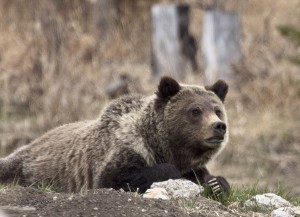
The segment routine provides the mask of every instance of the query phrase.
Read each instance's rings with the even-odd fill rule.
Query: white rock
[[[170,180],[162,182],[158,182],[154,183],[151,185],[151,189],[159,188],[163,188],[168,193],[164,196],[167,196],[171,198],[190,198],[194,197],[198,195],[205,190],[204,189],[204,188],[188,180],[180,179],[174,180],[170,179]]]
[[[0,209],[0,217],[10,217],[2,211]]]
[[[166,189],[162,188],[151,188],[150,190],[149,188],[143,196],[143,198],[159,199],[168,200],[171,198],[169,197],[167,192]]]
[[[271,214],[271,217],[299,217],[300,215],[300,206],[296,206],[298,207],[282,207],[273,211]]]
[[[289,208],[283,207],[272,211],[271,216],[272,217],[294,217],[289,213],[291,212],[287,209]]]
[[[288,201],[277,195],[273,193],[268,193],[261,195],[257,195],[251,198],[245,202],[245,207],[251,208],[256,206],[263,209],[267,209],[270,210],[282,207],[290,207],[292,206]]]
[[[292,214],[298,217],[300,217],[300,206],[296,206],[298,207],[293,207],[291,208],[292,212]]]

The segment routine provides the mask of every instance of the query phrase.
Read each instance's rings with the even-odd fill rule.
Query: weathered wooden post
[[[184,78],[186,72],[188,71],[189,65],[195,70],[197,70],[196,54],[197,50],[196,44],[194,38],[188,33],[189,25],[189,6],[185,4],[155,4],[152,8],[151,12],[152,18],[152,72],[155,77],[159,77],[163,75],[170,75],[180,80]]]
[[[240,28],[239,17],[238,13],[234,12],[229,12],[223,11],[216,9],[212,9],[206,11],[204,15],[204,21],[202,41],[202,50],[205,60],[206,65],[205,70],[205,78],[208,83],[212,83],[216,80],[220,78],[230,81],[234,82],[233,80],[234,74],[232,68],[232,64],[237,63],[241,60],[240,41]]]

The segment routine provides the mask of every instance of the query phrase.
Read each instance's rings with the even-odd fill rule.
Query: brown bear
[[[227,142],[228,138],[228,128],[224,100],[228,90],[228,85],[223,81],[217,81],[214,85],[205,87],[180,84],[171,77],[163,77],[159,83],[157,92],[151,96],[130,95],[122,97],[110,103],[103,111],[98,119],[68,124],[55,128],[29,144],[24,146],[5,158],[0,159],[0,182],[8,182],[17,178],[22,185],[42,184],[53,183],[60,191],[71,192],[78,192],[83,189],[100,188],[112,188],[145,192],[153,182],[184,178],[188,179],[196,183],[208,184],[211,188],[213,193],[218,194],[222,192],[228,193],[230,189],[228,182],[224,178],[211,176],[205,166],[213,156],[220,152]]]

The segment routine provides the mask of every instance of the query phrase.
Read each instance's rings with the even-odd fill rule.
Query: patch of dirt
[[[135,193],[129,193],[120,191],[116,191],[112,189],[101,189],[93,190],[80,194],[66,194],[62,193],[46,192],[30,187],[25,187],[15,186],[17,187],[7,188],[0,191],[0,217],[13,216],[24,216],[28,217],[33,216],[79,216],[97,216],[101,217],[136,216],[159,217],[159,216],[174,217],[218,216],[239,216],[217,202],[200,197],[188,200],[174,201],[167,201],[151,199],[144,199],[139,195]]]

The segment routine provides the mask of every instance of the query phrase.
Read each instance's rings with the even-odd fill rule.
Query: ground
[[[112,189],[99,189],[77,194],[65,194],[61,193],[47,192],[31,187],[25,188],[18,186],[13,187],[0,190],[0,209],[11,216],[62,216],[103,216],[107,217],[120,216],[141,216],[156,217],[161,216],[172,217],[221,216],[229,217],[234,216],[241,216],[234,213],[226,207],[215,201],[209,200],[200,196],[194,199],[185,200],[169,201],[150,199],[144,199],[136,193],[129,193],[120,191],[116,191]]]

